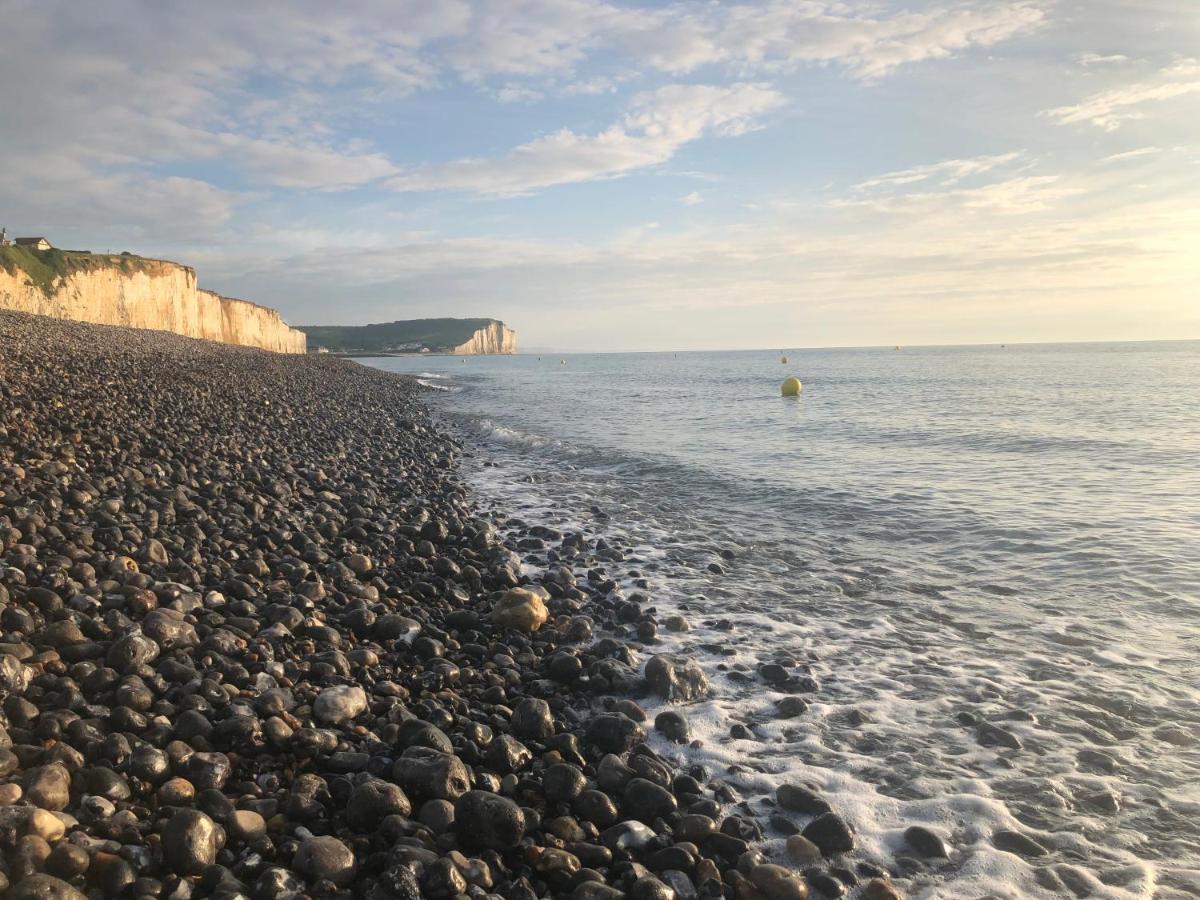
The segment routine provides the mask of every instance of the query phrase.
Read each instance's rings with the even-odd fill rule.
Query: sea
[[[1200,342],[1130,343],[447,357],[429,356],[361,360],[368,365],[420,377],[439,422],[462,438],[468,451],[462,474],[482,506],[521,520],[601,537],[625,556],[609,572],[630,585],[641,579],[661,618],[681,612],[693,630],[663,636],[662,650],[688,654],[705,666],[714,696],[685,708],[701,747],[656,746],[727,779],[756,814],[771,811],[762,799],[782,782],[811,784],[857,829],[858,857],[896,871],[909,897],[1029,897],[1166,898],[1200,896]],[[820,686],[803,716],[781,720],[774,712],[779,695],[754,675],[757,666],[784,655],[806,665]],[[917,862],[903,832],[918,823],[943,836],[950,858]],[[1020,832],[1045,849],[1017,854],[996,847],[1005,831]],[[780,384],[789,375],[804,383],[799,397],[781,397]],[[784,836],[767,828],[767,851],[783,856]]]

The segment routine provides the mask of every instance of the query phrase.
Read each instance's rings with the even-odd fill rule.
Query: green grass
[[[127,274],[145,270],[159,262],[127,254],[113,255],[55,249],[44,251],[15,246],[0,247],[0,267],[11,274],[23,273],[28,283],[39,288],[47,297],[52,296],[60,280],[78,271],[91,271],[101,268],[115,268]]]
[[[310,346],[322,346],[334,352],[387,352],[406,344],[419,344],[434,352],[449,350],[469,340],[476,331],[496,320],[482,318],[472,319],[435,318],[391,322],[359,326],[296,326],[308,336]]]

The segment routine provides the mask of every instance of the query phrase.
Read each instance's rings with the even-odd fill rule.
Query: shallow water
[[[707,746],[696,754],[715,766],[741,765],[733,779],[753,799],[787,777],[820,785],[858,829],[863,856],[891,863],[906,852],[902,829],[919,822],[939,830],[952,846],[951,860],[916,871],[906,885],[914,897],[1031,896],[1168,897],[1200,894],[1200,342],[1175,343],[795,351],[759,352],[381,359],[365,361],[449,389],[430,396],[437,413],[486,450],[464,471],[479,497],[531,522],[584,528],[626,548],[626,561],[612,574],[646,576],[654,603],[664,614],[684,608],[696,629],[667,643],[698,651],[718,689],[716,698],[687,710]],[[743,686],[726,676],[781,653],[807,661],[822,686],[809,713],[792,721],[772,718],[774,694],[758,681]],[[991,835],[1001,827],[1023,831],[1050,849],[1031,861],[994,849]],[[964,712],[1018,737],[1021,749],[982,745]],[[801,398],[779,398],[777,385],[790,373],[805,381]],[[729,726],[750,723],[757,740],[732,740]],[[707,628],[723,617],[734,620],[732,633]]]

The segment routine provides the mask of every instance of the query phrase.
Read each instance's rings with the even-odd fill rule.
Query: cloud
[[[686,206],[694,206],[703,203],[703,196],[697,191],[693,191],[680,198],[680,203]]]
[[[854,185],[854,190],[860,192],[900,186],[918,182],[933,181],[944,185],[953,184],[969,176],[984,173],[1019,159],[1023,155],[1017,151],[1003,154],[962,159],[953,159],[883,174]]]
[[[933,4],[921,11],[901,11],[888,15],[869,5],[859,12],[847,3],[775,1],[766,3],[671,7],[636,29],[629,29],[619,38],[632,55],[655,67],[674,73],[690,72],[704,65],[724,64],[741,71],[780,71],[810,64],[840,64],[855,77],[869,79],[881,77],[904,65],[947,57],[974,46],[990,46],[1038,26],[1045,17],[1039,2]]]
[[[868,209],[880,213],[894,214],[939,209],[979,210],[1007,215],[1019,215],[1043,211],[1053,207],[1061,200],[1079,193],[1079,188],[1063,182],[1059,175],[1032,175],[1010,178],[976,187],[917,192],[860,199],[843,199],[832,202],[835,207]]]
[[[726,87],[698,85],[670,85],[635,97],[630,109],[621,121],[597,134],[584,135],[565,129],[516,147],[500,158],[469,158],[414,168],[389,180],[386,184],[395,191],[457,190],[487,194],[514,195],[554,185],[616,177],[670,160],[682,146],[705,135],[736,136],[758,127],[763,115],[781,106],[785,99],[776,91],[761,84],[736,84]]]
[[[1063,124],[1088,123],[1109,131],[1117,130],[1124,122],[1144,117],[1144,113],[1138,108],[1145,104],[1169,100],[1200,91],[1200,62],[1189,60],[1162,70],[1156,78],[1099,92],[1088,97],[1079,103],[1043,111],[1042,116],[1058,119]]]
[[[1149,146],[1113,154],[1105,157],[1100,161],[1106,163],[1122,161],[1158,154],[1162,152],[1161,148]]]
[[[1122,54],[1109,54],[1103,55],[1091,52],[1077,54],[1073,59],[1082,66],[1113,65],[1120,64],[1129,61],[1129,57]]]
[[[1059,174],[1025,174],[1033,165],[1021,151],[1001,154],[946,160],[879,175],[854,185],[850,196],[836,199],[831,203],[834,208],[868,210],[884,214],[929,214],[934,211],[1010,215],[1024,215],[1051,209],[1061,201],[1080,193],[1079,187],[1062,179]],[[967,187],[961,183],[970,178],[974,183]],[[991,180],[980,178],[987,175]]]
[[[229,291],[281,304],[292,321],[374,321],[406,315],[437,315],[450,303],[459,314],[500,315],[518,329],[525,344],[571,344],[592,349],[761,346],[764,333],[807,344],[1160,337],[1172,333],[1195,334],[1194,288],[1200,269],[1194,249],[1200,214],[1195,180],[1183,166],[1160,197],[1129,197],[1115,191],[1122,173],[1040,172],[1040,182],[1014,186],[1008,177],[971,194],[930,195],[898,216],[880,216],[860,205],[813,210],[688,228],[618,229],[607,239],[587,242],[480,235],[468,238],[416,233],[379,246],[295,253],[229,285]],[[1053,189],[1062,197],[1016,219],[1006,210],[1019,194]],[[353,296],[356,302],[331,310],[328,297]]]
[[[262,183],[287,188],[334,190],[359,186],[394,174],[398,170],[383,154],[343,152],[319,146],[306,146],[248,137],[232,133],[217,135],[217,140],[237,160],[238,164]]]
[[[542,92],[517,85],[505,85],[496,91],[495,96],[498,101],[505,104],[516,103],[534,103],[540,101],[544,96]]]

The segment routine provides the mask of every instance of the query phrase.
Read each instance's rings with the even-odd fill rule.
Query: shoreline
[[[776,798],[807,862],[776,865],[755,849],[763,830],[719,772],[683,769],[645,743],[652,732],[687,741],[686,704],[674,703],[650,722],[637,697],[687,701],[710,689],[695,661],[654,652],[658,623],[651,596],[617,593],[612,579],[586,576],[607,561],[597,538],[526,524],[524,549],[478,516],[458,472],[461,444],[433,427],[413,380],[322,355],[286,357],[164,335],[0,312],[0,398],[0,587],[5,725],[0,741],[0,814],[10,896],[249,896],[638,898],[733,896],[777,900],[849,893],[878,900],[899,895],[882,870],[854,857],[852,833],[820,795],[794,784]],[[530,572],[518,551],[547,550],[547,568]]]

